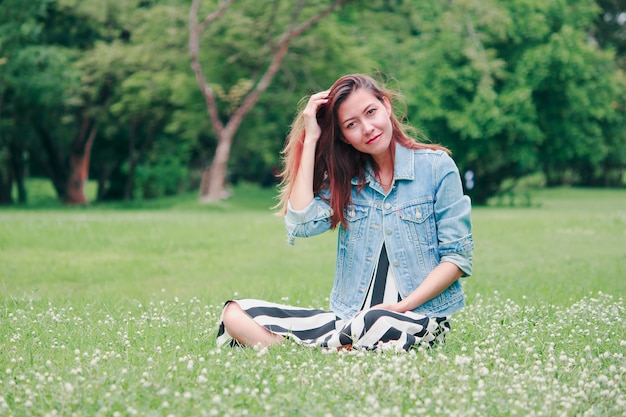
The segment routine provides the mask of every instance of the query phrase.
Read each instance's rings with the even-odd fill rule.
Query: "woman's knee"
[[[252,346],[260,345],[262,347],[281,342],[284,337],[272,333],[257,323],[235,302],[230,302],[223,310],[222,322],[228,334],[243,345]]]
[[[223,311],[222,321],[226,329],[232,329],[240,327],[244,318],[245,313],[238,304],[234,302],[229,302],[225,307]]]

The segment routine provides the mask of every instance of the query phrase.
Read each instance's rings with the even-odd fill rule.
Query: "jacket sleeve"
[[[470,276],[472,272],[472,263],[474,246],[470,216],[471,212],[471,202],[469,197],[464,194],[460,175],[456,165],[450,156],[443,153],[433,166],[433,171],[436,186],[434,206],[437,226],[439,256],[441,261],[448,261],[458,266],[465,276]]]
[[[294,245],[296,237],[308,237],[320,234],[330,229],[332,223],[330,219],[332,215],[332,210],[328,204],[317,195],[308,206],[301,210],[294,210],[288,202],[287,211],[284,218],[289,244]]]

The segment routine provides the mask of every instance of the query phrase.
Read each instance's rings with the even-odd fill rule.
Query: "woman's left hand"
[[[436,296],[440,294],[455,281],[462,276],[462,271],[455,264],[445,261],[439,264],[418,287],[407,297],[396,303],[380,304],[373,307],[387,310],[402,313],[412,310]]]

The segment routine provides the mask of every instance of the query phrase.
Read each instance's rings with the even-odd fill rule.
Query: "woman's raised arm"
[[[293,210],[301,210],[307,207],[314,198],[313,189],[313,182],[315,162],[316,146],[321,133],[321,129],[317,121],[316,115],[320,106],[327,103],[329,90],[312,94],[303,112],[305,127],[304,140],[301,158],[298,170],[289,197],[289,202]]]

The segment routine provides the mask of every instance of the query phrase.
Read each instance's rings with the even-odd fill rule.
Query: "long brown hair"
[[[403,115],[396,115],[394,111],[397,94],[380,86],[372,77],[360,74],[345,75],[337,80],[330,89],[327,103],[319,107],[317,114],[317,120],[322,132],[316,146],[316,150],[313,183],[314,195],[325,189],[329,190],[330,197],[328,201],[332,210],[331,220],[333,229],[340,223],[347,227],[344,209],[351,203],[351,179],[358,178],[358,189],[361,190],[365,185],[366,170],[368,162],[376,172],[378,167],[370,155],[356,150],[344,140],[337,117],[339,107],[351,93],[362,88],[367,90],[383,103],[385,98],[392,104],[392,139],[391,143],[392,157],[396,142],[405,147],[412,149],[424,148],[428,149],[450,151],[439,145],[420,143],[407,134],[416,130],[402,123]],[[280,198],[278,205],[281,215],[286,213],[287,205],[299,167],[304,144],[305,128],[303,114],[300,110],[292,125],[283,152],[284,169],[281,173]]]

